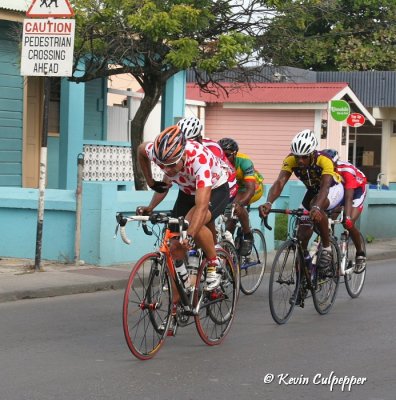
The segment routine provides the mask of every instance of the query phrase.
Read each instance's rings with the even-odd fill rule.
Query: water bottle
[[[347,235],[344,231],[341,235],[340,242],[340,246],[342,259],[341,260],[340,275],[343,276],[345,275],[346,266],[347,262]]]
[[[180,279],[183,284],[184,288],[188,289],[191,285],[188,272],[184,262],[183,261],[177,260],[175,263],[175,268],[178,275]]]
[[[318,241],[314,240],[309,250],[309,255],[311,259],[310,271],[311,275],[311,280],[313,281],[315,276],[316,268],[317,257],[318,249],[318,245],[319,245]]]
[[[196,249],[191,249],[188,254],[188,266],[189,274],[192,275],[197,275],[197,273],[199,265],[199,255]]]
[[[224,239],[232,243],[233,245],[234,243],[234,241],[233,236],[230,231],[226,230],[224,234]]]

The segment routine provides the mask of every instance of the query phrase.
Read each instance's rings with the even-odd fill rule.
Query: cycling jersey
[[[367,179],[363,172],[356,167],[352,164],[346,161],[342,161],[338,160],[336,164],[336,168],[337,172],[341,175],[343,182],[344,187],[346,190],[350,189],[354,190],[352,202],[352,207],[357,208],[361,211],[363,210],[363,205],[366,195],[366,189]]]
[[[236,196],[238,189],[238,185],[236,179],[236,171],[234,167],[230,162],[226,156],[223,150],[218,143],[206,138],[202,140],[202,144],[210,150],[214,154],[222,160],[227,164],[230,170],[228,181],[230,193],[230,199],[232,199]]]
[[[294,173],[296,177],[302,181],[308,190],[317,193],[319,192],[321,179],[321,175],[331,175],[333,179],[331,186],[334,186],[342,181],[341,176],[337,173],[333,162],[327,155],[323,154],[319,151],[315,151],[312,156],[312,160],[309,166],[305,167],[299,167],[297,158],[293,154],[289,154],[284,160],[281,170]]]
[[[356,167],[352,164],[346,161],[337,161],[336,166],[336,171],[341,175],[345,189],[355,189],[359,187],[365,188],[365,186],[367,183],[367,179],[363,172]]]
[[[179,186],[179,189],[188,195],[195,195],[197,189],[204,187],[212,187],[212,189],[216,189],[228,181],[229,167],[221,159],[217,157],[210,151],[206,147],[195,141],[187,140],[185,150],[185,160],[182,169],[174,176],[168,178]],[[154,155],[153,150],[153,142],[149,142],[145,148],[146,153],[149,159],[157,164],[161,169],[161,164]]]

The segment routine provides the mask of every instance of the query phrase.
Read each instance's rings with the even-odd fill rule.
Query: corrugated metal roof
[[[367,107],[396,107],[396,73],[392,71],[367,71],[345,72],[332,72],[317,72],[317,82],[347,82],[360,101]]]
[[[5,9],[15,11],[26,12],[31,4],[33,0],[0,0],[0,9]]]
[[[225,83],[221,84],[228,90],[228,97],[222,90],[217,95],[204,92],[196,84],[187,84],[186,93],[186,98],[193,100],[197,100],[204,101],[208,103],[325,103],[332,99],[343,89],[349,85],[346,83],[337,83],[271,83],[255,84],[251,87],[240,84]]]

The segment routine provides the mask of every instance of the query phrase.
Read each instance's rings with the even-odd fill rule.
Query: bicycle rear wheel
[[[327,314],[334,304],[338,289],[339,283],[339,273],[341,257],[340,250],[337,242],[334,238],[330,238],[330,245],[332,249],[333,260],[329,268],[323,269],[317,268],[315,276],[313,280],[313,289],[312,293],[314,305],[317,312],[322,315]],[[320,249],[319,251],[318,258],[320,257]]]
[[[204,260],[198,271],[196,285],[194,295],[194,308],[199,305],[198,313],[195,317],[196,328],[201,339],[208,345],[217,345],[221,343],[229,331],[235,314],[235,310],[238,292],[236,277],[234,270],[233,264],[228,253],[222,249],[215,249],[220,260],[220,266],[217,272],[222,275],[221,283],[218,288],[212,291],[205,291],[204,288],[207,264]]]
[[[345,270],[345,280],[344,280],[347,291],[351,298],[355,298],[359,296],[363,288],[365,280],[366,274],[366,268],[360,273],[355,273],[355,265],[356,249],[354,244],[351,238],[349,238],[348,243],[348,259],[347,264]],[[366,247],[364,237],[360,233],[363,249],[366,255]]]
[[[303,264],[298,253],[295,243],[291,240],[288,240],[281,245],[276,254],[272,265],[269,284],[269,302],[271,314],[275,322],[279,324],[283,324],[287,322],[290,317],[295,306],[300,283],[301,269]]]
[[[252,250],[249,256],[240,256],[240,290],[246,295],[251,295],[258,289],[263,279],[266,267],[267,257],[267,251],[265,238],[261,231],[257,229],[252,229],[253,239],[253,243]]]
[[[124,295],[123,308],[123,328],[126,341],[129,348],[133,355],[142,360],[151,359],[163,344],[169,327],[172,301],[172,290],[169,277],[166,270],[165,260],[157,253],[150,253],[143,256],[135,265],[130,275]]]

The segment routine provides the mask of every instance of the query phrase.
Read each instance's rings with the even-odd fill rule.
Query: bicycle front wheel
[[[207,264],[204,260],[198,271],[196,285],[194,295],[194,308],[198,308],[198,312],[195,317],[195,321],[198,333],[202,340],[208,345],[217,345],[221,343],[229,331],[235,314],[235,310],[238,292],[236,277],[233,264],[229,255],[225,250],[220,248],[216,249],[217,255],[220,260],[220,265],[217,272],[221,274],[221,281],[219,287],[211,291],[204,290]]]
[[[314,305],[317,312],[322,315],[327,314],[334,304],[338,289],[339,283],[340,266],[341,256],[339,247],[337,242],[334,238],[330,238],[330,245],[332,249],[332,253],[333,259],[330,266],[325,269],[321,269],[317,268],[315,276],[313,280],[313,289],[312,293]],[[320,250],[318,256],[320,258]]]
[[[348,257],[347,264],[345,270],[345,284],[348,294],[353,298],[357,298],[360,294],[363,288],[365,280],[366,274],[366,267],[362,272],[358,273],[356,272],[355,267],[356,248],[351,238],[349,238],[348,243]],[[360,234],[360,238],[362,243],[363,250],[367,255],[366,250],[365,240],[362,234]]]
[[[298,253],[296,245],[292,240],[288,240],[281,245],[276,254],[272,265],[269,284],[269,302],[271,314],[275,322],[279,324],[283,324],[287,322],[290,317],[295,306],[299,291],[301,271],[303,263]]]
[[[171,312],[172,298],[172,290],[169,277],[167,273],[165,259],[158,253],[150,253],[143,256],[135,265],[130,275],[125,291],[123,305],[123,328],[126,341],[129,348],[133,355],[142,360],[146,360],[152,358],[164,343],[170,322],[169,316]]]
[[[267,251],[265,238],[262,232],[257,229],[252,229],[253,239],[253,244],[251,253],[247,256],[240,256],[240,290],[246,295],[251,295],[258,289],[263,279],[266,267],[267,259]]]
[[[234,271],[237,284],[237,289],[239,292],[240,284],[240,274],[239,257],[238,253],[233,243],[228,240],[222,239],[219,244],[224,250],[226,250],[230,257],[232,262],[233,262]]]

